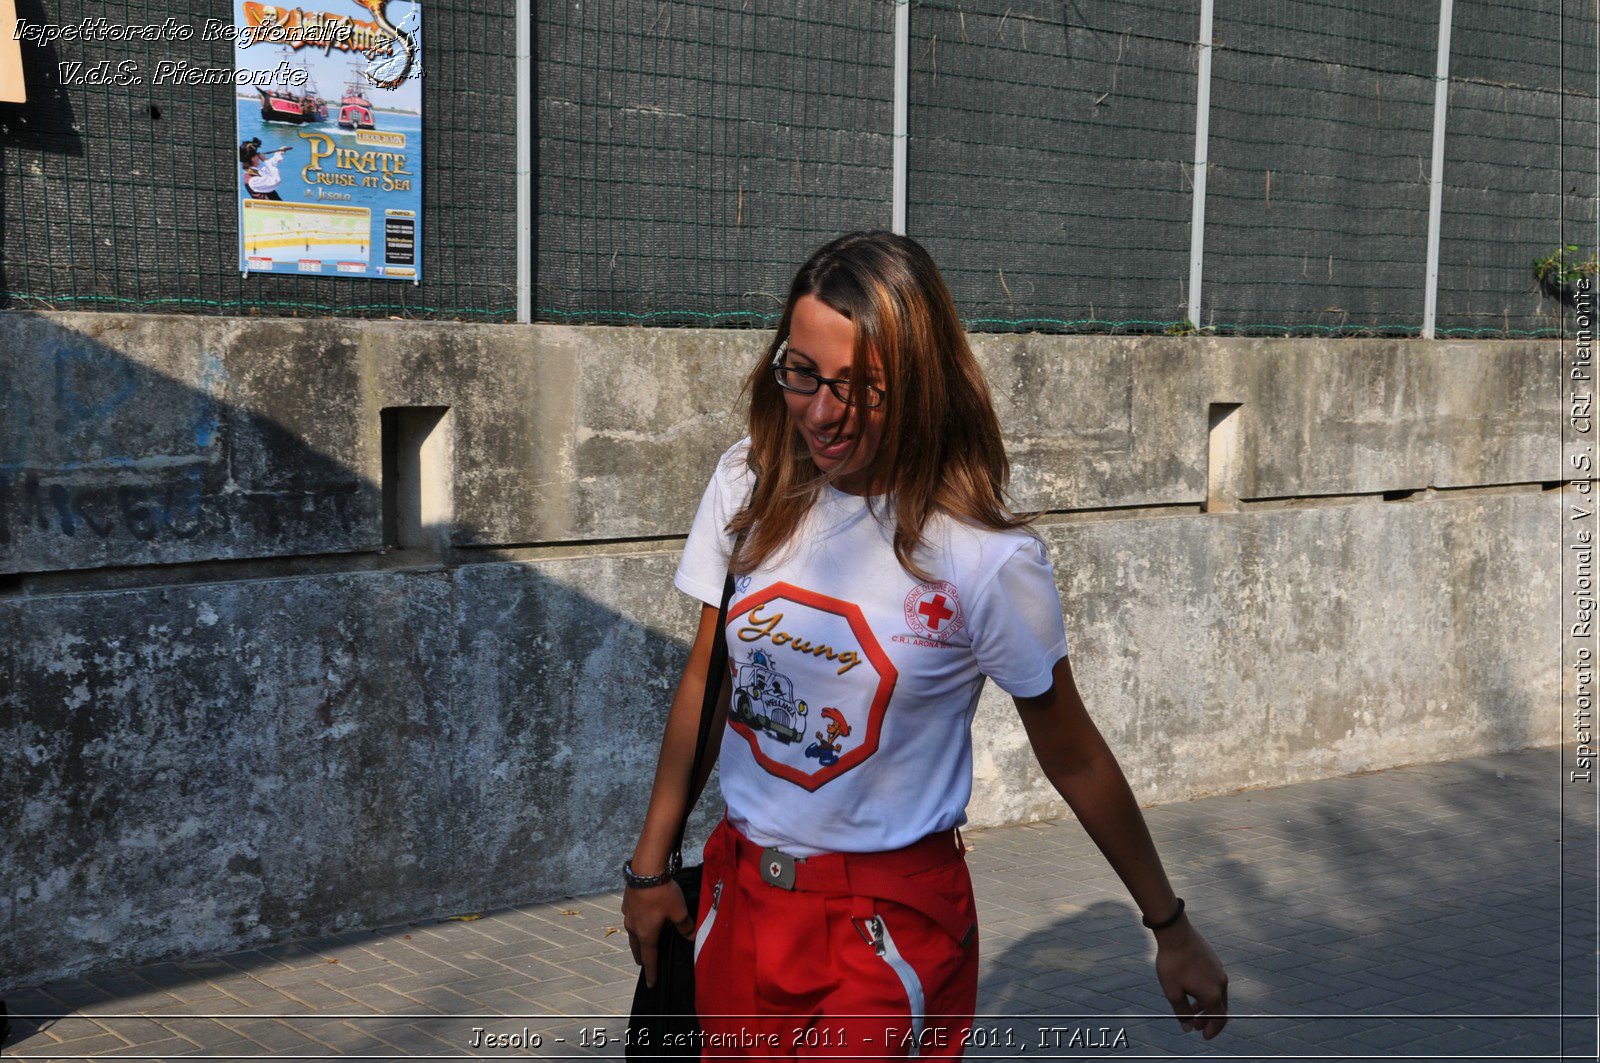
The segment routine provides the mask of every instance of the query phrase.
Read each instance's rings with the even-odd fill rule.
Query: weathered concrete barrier
[[[63,314],[0,316],[0,742],[11,750],[0,788],[0,989],[87,969],[611,887],[642,813],[662,720],[698,608],[669,586],[682,536],[716,454],[742,432],[732,411],[765,333]],[[1020,506],[1043,509],[1080,689],[1145,802],[1557,741],[1560,491],[1555,344],[976,336],[1008,432]],[[978,716],[973,821],[991,824],[1060,814],[1005,699],[989,691]]]

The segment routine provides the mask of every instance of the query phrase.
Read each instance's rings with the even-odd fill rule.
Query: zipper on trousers
[[[924,992],[919,976],[898,949],[881,915],[874,915],[868,919],[856,921],[857,929],[872,947],[877,955],[887,963],[899,979],[907,995],[911,1022],[911,1044],[909,1056],[914,1058],[919,1054],[925,1018]]]
[[[693,957],[696,962],[717,915],[723,884],[722,880],[718,880],[713,887],[712,903],[705,919],[697,930],[695,939]]]

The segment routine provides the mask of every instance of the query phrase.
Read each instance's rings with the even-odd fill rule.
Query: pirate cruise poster
[[[418,0],[325,0],[314,7],[292,7],[245,0],[234,0],[237,128],[239,145],[240,267],[244,273],[339,275],[420,282],[422,267],[421,185],[423,157],[421,100],[422,22]]]

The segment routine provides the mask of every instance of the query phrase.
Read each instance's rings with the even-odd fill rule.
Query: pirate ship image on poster
[[[318,0],[316,7],[290,7],[245,0],[234,0],[237,123],[240,212],[240,269],[245,272],[345,275],[421,282],[422,74],[421,6],[418,0]]]

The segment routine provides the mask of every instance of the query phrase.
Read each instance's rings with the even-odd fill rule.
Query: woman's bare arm
[[[719,609],[708,605],[702,608],[698,631],[668,713],[647,813],[630,865],[638,875],[655,875],[664,872],[678,826],[699,795],[716,761],[729,698],[725,682],[721,691],[701,771],[691,789],[689,781],[703,705],[706,676]],[[695,913],[689,912],[681,891],[674,882],[643,891],[625,888],[622,909],[635,961],[643,965],[648,983],[654,984],[659,935],[668,922],[686,937],[693,934]]]
[[[726,685],[719,700],[700,775],[690,792],[688,783],[702,711],[707,666],[710,657],[718,608],[703,604],[698,630],[668,714],[645,823],[631,863],[636,873],[643,875],[655,874],[663,870],[679,823],[683,820],[687,805],[697,799],[716,761],[727,702]]]
[[[1136,800],[1116,760],[1089,715],[1075,686],[1068,658],[1062,657],[1054,667],[1052,688],[1039,696],[1013,699],[1043,773],[1064,798],[1145,915],[1154,923],[1168,918],[1178,904]],[[1208,1041],[1227,1024],[1226,975],[1215,954],[1184,914],[1171,926],[1156,932],[1158,979],[1184,1030],[1199,1029]]]

